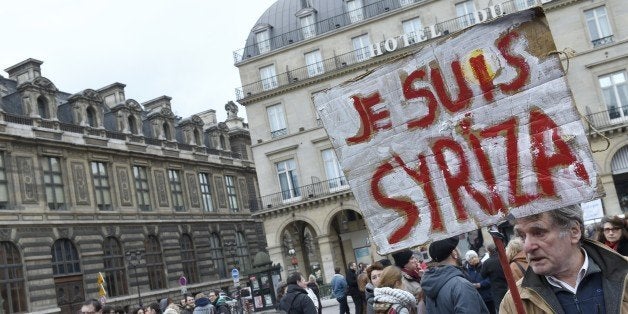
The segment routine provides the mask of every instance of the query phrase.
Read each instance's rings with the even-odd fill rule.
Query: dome
[[[267,9],[261,16],[251,30],[247,38],[245,47],[242,56],[245,59],[260,54],[259,48],[257,47],[256,34],[265,30],[269,30],[268,41],[271,50],[304,40],[303,33],[300,31],[302,26],[300,22],[300,18],[312,14],[314,15],[315,30],[316,34],[322,34],[335,29],[351,24],[348,14],[346,14],[346,0],[278,0]],[[364,8],[369,7],[373,7],[373,4],[381,3],[381,0],[361,0],[361,3]],[[366,16],[371,15],[366,11]]]

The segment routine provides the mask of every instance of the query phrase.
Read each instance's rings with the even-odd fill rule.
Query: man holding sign
[[[527,313],[628,313],[628,260],[598,243],[585,239],[581,209],[577,204],[543,213],[517,219],[515,225],[515,231],[524,241],[524,250],[530,263],[524,277],[517,285]],[[499,313],[516,313],[512,296],[508,291],[502,302]]]

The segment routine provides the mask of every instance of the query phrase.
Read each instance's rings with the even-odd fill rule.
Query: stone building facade
[[[232,102],[226,105],[229,115],[226,121],[218,123],[214,109],[186,118],[176,117],[171,110],[171,98],[165,95],[143,103],[125,97],[124,84],[115,83],[97,90],[89,89],[73,94],[62,92],[41,73],[41,61],[28,59],[7,69],[8,77],[0,77],[0,271],[0,289],[4,313],[75,313],[85,299],[99,298],[98,273],[103,275],[107,303],[118,306],[148,304],[168,296],[178,301],[181,297],[180,276],[187,277],[187,293],[232,287],[231,270],[235,264],[243,273],[251,268],[251,258],[266,247],[262,222],[251,216],[249,199],[258,196],[255,168],[251,158],[249,128],[237,114]]]
[[[473,0],[448,1],[434,0],[279,0],[262,13],[247,38],[245,47],[234,52],[235,66],[239,69],[242,86],[236,90],[237,99],[247,110],[261,195],[254,216],[262,218],[266,227],[269,253],[274,262],[291,265],[291,251],[298,263],[295,267],[306,273],[322,270],[324,280],[330,280],[335,266],[345,267],[352,260],[371,262],[380,258],[371,242],[353,195],[348,188],[328,137],[319,120],[311,97],[316,93],[363,75],[376,67],[405,53],[422,48],[428,43],[443,39],[477,23],[536,6],[542,6],[558,49],[561,53],[576,104],[589,131],[589,136],[606,194],[598,203],[588,204],[588,218],[593,220],[605,214],[620,214],[628,210],[628,80],[628,14],[622,0],[523,0],[503,1]]]

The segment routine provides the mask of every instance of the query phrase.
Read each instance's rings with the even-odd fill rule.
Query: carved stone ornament
[[[232,101],[229,101],[225,106],[225,110],[227,111],[228,117],[229,118],[236,118],[238,113],[238,108],[236,104]]]
[[[174,115],[172,111],[168,108],[162,108],[160,112],[162,116],[163,116],[167,118],[174,118]]]
[[[197,115],[193,115],[191,118],[192,122],[197,125],[200,126],[204,125],[203,124],[203,120]]]
[[[58,91],[58,90],[54,84],[48,79],[44,77],[38,77],[33,80],[33,85],[46,90],[54,92]]]
[[[136,101],[132,99],[128,99],[127,101],[126,99],[126,105],[130,111],[141,112],[142,110],[142,108],[140,104]]]

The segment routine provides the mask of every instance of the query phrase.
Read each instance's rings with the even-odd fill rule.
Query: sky
[[[0,75],[8,77],[5,69],[29,58],[44,61],[41,67],[42,75],[52,81],[59,90],[73,94],[88,88],[96,90],[115,82],[126,84],[125,97],[142,103],[166,94],[171,97],[172,112],[184,118],[209,109],[216,109],[218,121],[224,121],[226,114],[224,106],[229,100],[236,101],[235,88],[241,86],[238,70],[234,65],[233,52],[244,47],[246,38],[257,20],[276,0],[49,0],[25,0],[13,1],[3,0],[0,11],[1,46],[0,51]],[[246,118],[245,108],[240,106],[239,116]]]

